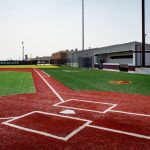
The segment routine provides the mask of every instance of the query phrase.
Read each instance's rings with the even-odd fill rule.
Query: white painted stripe
[[[131,136],[139,138],[148,139],[150,140],[150,136],[143,135],[129,132],[122,131],[108,128],[97,126],[91,125],[87,125],[87,127],[95,128],[96,129],[108,131],[117,133],[122,134],[123,134]]]
[[[56,138],[56,139],[65,140],[64,137],[57,136],[52,134],[49,134],[45,132],[35,130],[28,128],[23,127],[16,125],[5,122],[3,124],[7,125],[8,126],[22,130],[30,132],[35,133],[49,137]]]
[[[13,122],[11,121],[17,120],[24,117],[32,114],[36,112],[37,111],[34,111],[29,113],[16,117],[12,118],[12,119],[5,122],[9,123],[7,122]],[[3,124],[3,123],[2,122],[2,124]]]
[[[66,102],[71,101],[69,100],[71,99],[67,100],[54,104],[53,106],[58,106],[56,105],[62,104]]]
[[[150,115],[146,114],[142,114],[129,112],[122,111],[112,110],[108,110],[111,112],[121,113],[125,114],[134,115],[148,117],[150,117]]]
[[[50,84],[46,81],[36,69],[34,69],[37,73],[47,85],[58,98],[61,102],[64,102],[64,100],[56,91]]]
[[[118,104],[109,103],[103,102],[92,101],[86,100],[73,99],[69,99],[67,100],[63,101],[65,102],[60,102],[53,105],[54,106],[65,103],[71,101],[81,101],[89,103],[97,103],[102,104],[113,105],[113,106]]]
[[[89,112],[100,113],[104,113],[106,112],[92,110],[88,109],[77,108],[75,107],[64,106],[54,105],[57,107],[67,108],[72,109],[85,111]]]
[[[35,113],[41,113],[39,114],[49,115],[61,117],[66,118],[77,120],[82,121],[86,121],[87,122],[92,120],[83,119],[76,117],[67,116],[58,114],[51,113],[39,111],[33,111],[31,112],[30,112],[26,114],[20,116],[7,121],[5,122],[11,122],[15,120],[17,120],[24,117],[28,116]]]
[[[14,119],[18,117],[7,117],[5,118],[0,118],[0,120],[3,120]]]
[[[18,117],[11,120],[6,121],[2,123],[2,124],[15,128],[29,132],[30,132],[42,135],[53,138],[56,138],[57,139],[66,141],[75,135],[90,124],[93,121],[88,120],[75,117],[66,116],[57,114],[50,113],[38,111],[35,111],[28,113]],[[64,137],[59,136],[55,135],[45,132],[32,129],[23,127],[18,125],[12,124],[11,123],[12,121],[17,120],[26,116],[28,116],[32,114],[35,114],[33,113],[38,113],[46,115],[55,116],[63,118],[66,118],[74,120],[83,121],[83,125],[74,130],[66,136]]]
[[[87,122],[92,120],[83,119],[76,117],[74,117],[63,115],[51,113],[39,111],[35,111],[31,113],[38,113],[50,115],[55,116],[66,118],[77,120],[82,121],[86,121]]]
[[[114,104],[114,105],[105,110],[104,113],[106,113],[113,109],[113,108],[117,106],[117,104]]]
[[[106,113],[107,112],[113,108],[117,106],[117,104],[108,103],[98,102],[89,101],[83,100],[69,99],[69,100],[64,101],[66,102],[60,102],[53,105],[54,106],[65,108],[69,108],[77,110],[81,110],[90,112],[99,113]],[[59,104],[64,104],[70,101],[78,101],[79,103],[79,101],[83,102],[88,103],[100,104],[111,105],[109,108],[103,111],[94,110],[90,109],[81,108],[69,106],[62,105],[62,106]]]
[[[88,125],[93,121],[89,121],[87,122],[75,130],[67,136],[65,137],[65,141],[66,141],[75,135],[86,127],[88,126],[86,125]]]
[[[50,75],[43,71],[42,70],[43,73],[49,77],[50,77]]]
[[[99,126],[91,125],[89,124],[93,122],[90,120],[83,119],[75,117],[67,116],[56,114],[44,112],[38,111],[34,111],[29,113],[28,113],[18,117],[16,117],[10,120],[3,122],[2,124],[6,125],[19,129],[35,133],[43,135],[54,138],[66,141],[73,136],[86,127],[94,128],[96,129],[103,130],[116,133],[122,134],[135,137],[140,138],[146,139],[150,139],[150,136],[143,135],[130,132],[127,132],[119,130],[108,128],[103,127]],[[20,126],[19,126],[9,123],[15,120],[19,120],[17,119],[22,118],[29,115],[33,114],[35,113],[39,113],[49,115],[56,116],[73,119],[81,121],[85,121],[87,122],[75,130],[65,137],[62,137],[51,134],[44,132],[31,129],[22,127]]]
[[[67,100],[68,101],[72,100],[77,101],[82,101],[91,103],[95,103],[106,104],[111,105],[115,105],[117,104],[103,102],[93,101],[86,100],[74,99],[71,99]],[[65,101],[65,102],[66,102],[66,101]]]

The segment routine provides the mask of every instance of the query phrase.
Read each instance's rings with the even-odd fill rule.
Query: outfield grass
[[[27,93],[31,93],[35,92],[35,88],[33,83],[32,74],[29,72],[22,72],[6,71],[0,71],[0,96],[12,95],[16,94]]]
[[[0,68],[40,68],[38,69],[47,68],[51,69],[58,68],[59,68],[59,66],[49,65],[0,65]]]
[[[114,72],[98,70],[74,69],[76,68],[59,68],[57,69],[43,69],[44,71],[52,76],[67,86],[75,90],[87,90],[106,91],[118,92],[129,93],[134,93],[144,95],[150,95],[150,75],[134,74],[125,73],[121,72]],[[121,85],[111,84],[110,82],[114,80],[124,80],[131,81],[131,83],[126,85]]]

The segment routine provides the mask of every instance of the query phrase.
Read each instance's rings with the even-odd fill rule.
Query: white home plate
[[[58,113],[65,114],[76,114],[74,110],[70,110],[69,109],[65,110]]]

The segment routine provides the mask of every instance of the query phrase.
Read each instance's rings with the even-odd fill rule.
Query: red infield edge
[[[143,96],[135,94],[130,94],[107,92],[74,91],[67,87],[42,71],[37,69],[0,69],[0,71],[27,71],[32,72],[36,93],[22,94],[7,96],[0,96],[0,111],[1,109],[0,118],[0,149],[4,150],[4,149],[8,150],[37,149],[43,150],[48,149],[60,150],[64,149],[73,150],[107,150],[118,149],[122,150],[127,149],[146,150],[150,150],[150,96]],[[65,113],[69,111],[74,113]]]

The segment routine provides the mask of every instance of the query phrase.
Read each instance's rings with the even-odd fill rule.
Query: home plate
[[[76,114],[74,110],[71,110],[67,109],[58,113],[65,114]]]

